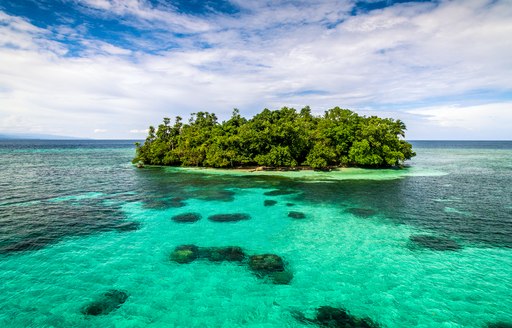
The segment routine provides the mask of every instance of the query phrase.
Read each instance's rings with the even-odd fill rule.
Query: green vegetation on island
[[[274,111],[266,109],[248,120],[240,115],[239,111],[235,108],[230,119],[220,123],[215,114],[206,112],[193,113],[187,124],[182,122],[182,118],[177,116],[171,126],[171,119],[165,118],[157,129],[150,125],[148,136],[143,144],[136,143],[136,156],[132,162],[153,165],[186,166],[229,168],[258,166],[295,168],[300,166],[316,169],[351,166],[379,168],[384,167],[399,167],[407,160],[415,156],[411,144],[404,140],[406,127],[402,121],[374,116],[366,117],[346,109],[337,107],[327,110],[323,116],[313,116],[308,106],[299,111],[286,107]]]

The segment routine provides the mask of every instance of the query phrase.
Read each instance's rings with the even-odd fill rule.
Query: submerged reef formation
[[[345,211],[359,217],[366,218],[376,215],[377,213],[375,210],[367,208],[360,208],[356,207],[352,208],[349,208]]]
[[[489,323],[487,326],[487,328],[512,328],[512,322],[495,322],[493,323]]]
[[[90,303],[83,308],[81,312],[86,315],[91,315],[95,316],[100,315],[106,315],[120,307],[124,303],[125,303],[129,296],[126,292],[119,290],[113,289],[108,291],[103,294],[96,300]]]
[[[176,215],[171,218],[172,221],[180,223],[191,223],[196,222],[201,219],[201,214],[197,213],[193,212],[195,213],[187,213]]]
[[[338,328],[377,328],[381,327],[380,325],[369,318],[360,318],[353,315],[343,308],[337,308],[329,306],[322,306],[317,309],[316,315],[314,319],[307,318],[301,313],[297,312],[293,313],[294,317],[301,322],[308,324],[314,324],[321,327]]]
[[[289,271],[286,270],[285,263],[283,259],[279,256],[274,254],[264,254],[260,255],[254,255],[249,258],[249,267],[258,277],[263,278],[267,278],[271,280],[274,284],[288,284],[293,278],[293,274]]]
[[[250,215],[242,213],[236,213],[232,214],[222,214],[212,215],[208,217],[209,220],[215,222],[235,222],[239,221],[248,220],[251,218]]]
[[[139,222],[135,222],[129,221],[127,222],[123,222],[115,226],[115,230],[119,232],[126,232],[135,231],[140,229],[141,225]]]
[[[297,191],[284,189],[277,189],[279,190],[274,190],[265,192],[264,195],[267,196],[277,196],[288,195],[297,193]]]
[[[273,200],[264,200],[264,206],[266,207],[273,206],[277,204],[277,201]]]
[[[180,264],[185,264],[190,263],[198,259],[204,259],[213,262],[220,262],[224,261],[231,262],[246,263],[250,269],[257,277],[268,280],[275,284],[289,284],[293,277],[293,273],[286,269],[285,261],[280,256],[273,254],[254,255],[249,257],[248,261],[246,261],[247,255],[241,247],[236,246],[214,247],[199,247],[195,245],[181,245],[176,247],[170,255],[170,260]]]
[[[242,248],[237,246],[215,247],[199,247],[195,245],[181,245],[176,247],[170,256],[170,260],[181,264],[189,263],[197,259],[206,259],[213,262],[227,261],[234,262],[240,262],[244,260],[246,256]]]
[[[295,219],[302,219],[306,218],[306,217],[305,213],[296,211],[291,211],[288,213],[288,217]]]
[[[409,238],[413,244],[422,248],[426,248],[431,250],[440,251],[457,251],[461,249],[461,246],[455,241],[449,238],[445,237],[436,236],[430,235],[411,235]]]
[[[242,117],[236,108],[229,120],[219,123],[216,114],[205,112],[193,113],[187,124],[182,122],[182,118],[178,116],[171,126],[171,118],[165,118],[156,130],[152,125],[148,130],[148,136],[143,144],[136,143],[136,156],[132,163],[139,165],[149,164],[154,165],[185,166],[227,168],[262,166],[266,168],[283,168],[288,170],[300,167],[321,170],[342,166],[387,167],[399,167],[407,160],[415,156],[411,144],[404,140],[406,127],[402,121],[386,118],[361,116],[349,110],[336,107],[328,110],[321,116],[314,116],[308,106],[298,111],[292,108],[284,107],[278,110],[265,109],[250,120]]]

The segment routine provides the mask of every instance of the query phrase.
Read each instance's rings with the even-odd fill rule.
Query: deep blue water
[[[130,164],[134,151],[133,141],[24,141],[0,141],[0,276],[0,327],[170,326],[185,327],[298,327],[314,324],[315,310],[322,305],[343,308],[357,317],[368,317],[386,327],[486,327],[492,323],[511,324],[512,282],[512,141],[412,141],[417,155],[404,170],[373,170],[351,169],[333,173],[308,172],[256,173],[153,167],[137,169]],[[176,246],[191,244],[206,247],[239,246],[248,255],[275,253],[282,257],[294,278],[285,285],[277,285],[253,273],[246,264],[212,263],[200,258],[192,263],[178,264],[168,258]],[[128,298],[105,315],[84,315],[83,309],[111,289],[122,290]],[[216,222],[207,218],[213,215],[243,213],[247,219],[239,222]],[[195,212],[201,219],[191,223],[174,222],[173,216]],[[303,315],[312,320],[298,320]]]

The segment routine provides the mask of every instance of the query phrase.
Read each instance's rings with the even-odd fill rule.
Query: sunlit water
[[[162,168],[136,169],[129,163],[134,154],[132,142],[83,141],[0,141],[0,327],[304,327],[307,323],[297,320],[297,312],[314,319],[317,307],[325,305],[343,308],[358,317],[368,317],[386,327],[485,327],[495,323],[512,325],[512,142],[414,142],[417,155],[405,170],[345,170],[333,173],[310,172],[260,173]],[[246,263],[214,262],[200,259],[188,264],[173,263],[169,257],[175,246],[192,243],[198,246],[241,246],[248,255],[271,253],[282,257],[294,277],[289,284],[277,285],[254,274]],[[97,316],[83,314],[83,308],[113,288],[127,293],[129,299],[109,313]],[[247,213],[251,219],[238,222],[214,222],[208,219],[211,214]],[[178,223],[170,219],[176,214],[199,212],[202,218],[195,223]],[[439,243],[420,242],[425,235],[443,238],[451,248]],[[290,211],[305,213],[303,219],[289,218]],[[274,206],[264,206],[265,199],[278,201]]]

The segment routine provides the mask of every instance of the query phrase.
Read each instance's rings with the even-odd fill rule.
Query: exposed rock
[[[409,238],[411,242],[420,247],[438,251],[456,251],[461,249],[461,247],[458,243],[453,240],[449,238],[430,235],[411,235]]]
[[[213,215],[207,218],[211,221],[218,222],[233,222],[245,220],[249,220],[250,218],[251,217],[247,214],[241,213],[236,213],[232,214],[221,214]]]
[[[303,219],[307,216],[304,213],[296,211],[291,211],[288,213],[288,217],[295,219]]]
[[[176,215],[171,218],[173,221],[181,223],[192,223],[197,221],[201,219],[201,214],[197,213],[186,213],[182,214]]]
[[[277,204],[277,201],[273,200],[264,200],[264,206],[269,207],[269,206],[273,206]]]
[[[123,291],[114,289],[106,292],[98,299],[89,304],[82,309],[82,313],[86,315],[106,315],[120,307],[129,297],[127,293]]]
[[[193,245],[180,245],[182,246],[177,246],[173,252],[171,253],[170,258],[173,261],[182,264],[193,262],[195,260],[199,257],[199,249],[197,246]]]

